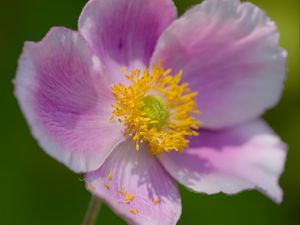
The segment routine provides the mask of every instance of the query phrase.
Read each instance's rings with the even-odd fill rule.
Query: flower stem
[[[100,209],[102,203],[100,199],[93,195],[92,195],[85,217],[83,222],[82,225],[94,225],[96,223],[97,217],[99,213]]]

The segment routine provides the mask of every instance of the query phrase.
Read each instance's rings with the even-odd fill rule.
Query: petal
[[[130,224],[149,225],[175,225],[179,218],[181,213],[181,203],[180,196],[174,181],[165,171],[160,164],[157,159],[150,155],[149,150],[144,146],[137,152],[134,145],[130,139],[120,144],[113,152],[101,167],[96,171],[87,173],[85,178],[87,183],[88,190],[108,203],[115,211],[126,219]],[[134,196],[133,200],[129,198],[130,194]],[[128,194],[128,199],[126,203],[126,194]]]
[[[286,147],[267,125],[261,121],[254,121],[237,127],[220,131],[202,131],[199,137],[192,139],[190,148],[183,152],[182,154],[178,153],[164,155],[160,158],[162,163],[170,174],[182,184],[195,191],[210,194],[221,192],[229,194],[237,193],[243,190],[256,188],[277,202],[282,202],[282,191],[278,184],[278,180],[283,170],[286,154]]]
[[[141,69],[149,64],[149,61],[152,54],[158,38],[163,30],[176,18],[176,8],[174,4],[171,0],[94,0],[90,0],[83,10],[79,20],[79,31],[94,49],[102,61],[108,66],[115,81],[122,79],[120,68],[126,66],[129,70],[138,68]]]
[[[30,126],[33,135],[38,141],[41,147],[50,155],[76,172],[89,171],[98,168],[113,148],[123,137],[120,131],[120,126],[112,123],[109,119],[113,97],[109,88],[108,82],[104,79],[100,61],[98,59],[85,44],[84,39],[75,32],[64,28],[53,28],[40,43],[26,43],[19,61],[18,69],[16,78],[14,82],[15,86],[15,94],[18,100],[22,110]],[[107,134],[111,135],[107,139]]]
[[[189,83],[192,90],[200,92],[197,101],[201,113],[200,118],[206,128],[222,128],[237,124],[259,116],[267,109],[275,105],[278,101],[281,94],[286,71],[286,52],[278,46],[278,35],[275,24],[268,18],[262,10],[249,3],[241,3],[237,0],[207,0],[203,3],[193,8],[182,17],[173,23],[162,35],[158,42],[152,61],[155,64],[163,61],[164,67],[173,69],[174,73],[182,69],[184,73],[183,80]]]

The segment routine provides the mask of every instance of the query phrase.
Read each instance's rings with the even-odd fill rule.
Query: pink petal
[[[100,62],[87,46],[83,38],[77,33],[65,28],[52,28],[41,42],[37,43],[27,42],[24,47],[23,52],[20,59],[16,78],[14,82],[15,86],[15,94],[18,100],[22,110],[30,126],[33,135],[38,141],[40,145],[47,153],[73,170],[77,172],[88,171],[98,168],[117,143],[124,138],[120,131],[120,126],[109,121],[109,117],[111,113],[111,105],[113,98],[108,84],[104,77]]]
[[[165,171],[157,160],[150,154],[148,149],[144,147],[137,152],[132,141],[129,140],[119,145],[100,168],[96,171],[87,173],[85,178],[87,183],[88,190],[108,203],[115,211],[126,219],[130,224],[149,225],[175,225],[179,218],[181,213],[181,203],[180,196],[174,181]],[[132,194],[134,198],[126,202],[126,194]]]
[[[181,154],[177,153],[165,154],[160,158],[162,163],[170,174],[182,184],[195,191],[210,194],[221,192],[229,194],[237,193],[243,190],[256,188],[277,202],[282,202],[282,191],[278,184],[278,180],[283,170],[286,154],[286,147],[267,125],[261,121],[253,121],[234,128],[217,131],[202,131],[199,137],[193,138],[189,149],[188,149]]]
[[[163,62],[165,68],[171,68],[175,72],[182,69],[184,73],[183,80],[189,83],[192,90],[200,92],[197,100],[199,108],[202,112],[200,119],[207,128],[222,128],[240,123],[259,116],[267,109],[275,105],[278,101],[281,94],[286,71],[286,52],[278,46],[278,33],[275,25],[265,14],[262,10],[249,3],[241,3],[237,0],[207,0],[203,3],[193,8],[182,17],[173,23],[160,37],[151,63]]]
[[[172,0],[90,0],[83,10],[79,20],[79,31],[94,49],[100,58],[111,71],[112,78],[116,81],[122,81],[123,77],[120,68],[127,67],[129,70],[137,68],[142,69],[149,64],[149,61],[152,54],[158,38],[163,30],[176,18],[176,8]]]

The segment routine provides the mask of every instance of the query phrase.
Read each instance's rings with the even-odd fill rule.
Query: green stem
[[[97,219],[98,213],[99,215],[101,205],[102,203],[100,199],[93,195],[92,195],[85,217],[83,222],[82,225],[95,225]]]

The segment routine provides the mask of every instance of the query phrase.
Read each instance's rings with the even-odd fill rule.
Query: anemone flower
[[[45,152],[77,173],[84,173],[87,190],[104,201],[130,224],[153,225],[175,225],[181,214],[181,199],[176,185],[176,181],[195,192],[210,194],[219,193],[233,194],[248,189],[257,189],[277,202],[282,202],[282,191],[278,184],[278,179],[283,170],[286,153],[285,145],[260,117],[267,110],[279,101],[285,78],[287,53],[278,46],[278,34],[275,25],[262,10],[250,3],[241,3],[237,0],[207,0],[193,7],[178,19],[174,3],[170,0],[90,0],[83,9],[78,22],[78,32],[62,27],[52,28],[43,40],[37,43],[26,42],[19,62],[15,83],[15,94],[33,135]]]

